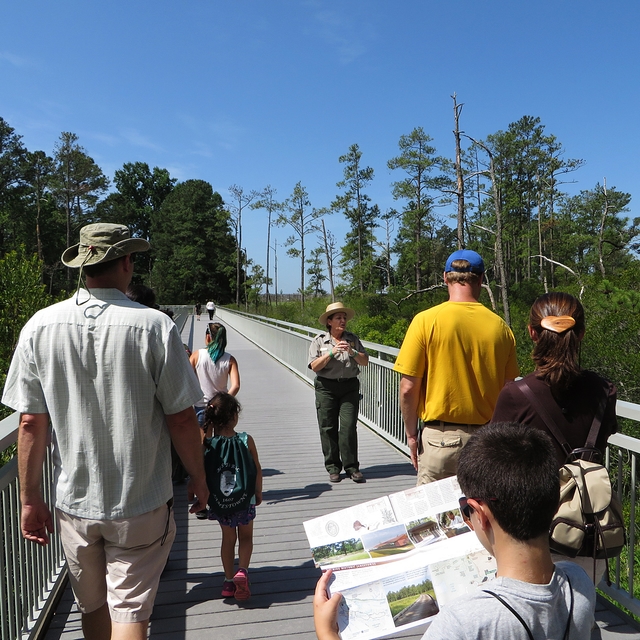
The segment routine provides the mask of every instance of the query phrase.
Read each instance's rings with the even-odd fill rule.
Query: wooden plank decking
[[[277,638],[283,640],[314,640],[311,604],[313,590],[320,572],[314,567],[302,525],[302,521],[412,486],[416,476],[406,457],[364,427],[359,426],[361,468],[367,479],[366,484],[358,485],[346,479],[339,484],[330,484],[323,464],[315,416],[314,397],[312,388],[230,328],[228,350],[238,360],[241,377],[241,389],[238,397],[243,407],[239,428],[248,432],[255,438],[264,472],[264,502],[258,509],[254,527],[254,550],[250,570],[252,598],[244,605],[220,596],[223,574],[219,556],[220,534],[217,523],[198,520],[188,514],[185,486],[175,486],[175,511],[178,533],[162,579],[150,628],[150,637],[159,640],[236,640]],[[79,617],[68,589],[50,626],[45,640],[74,640],[82,637]],[[640,633],[628,626],[613,613],[600,606],[597,615],[600,627],[591,638],[640,640]],[[188,336],[193,326],[194,348],[203,347],[206,322],[187,322],[182,336]],[[416,639],[421,637],[423,629],[397,637]]]

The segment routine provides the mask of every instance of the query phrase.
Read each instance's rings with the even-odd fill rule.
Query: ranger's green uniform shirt
[[[334,350],[334,357],[328,361],[327,365],[317,372],[317,375],[324,378],[333,379],[356,378],[359,373],[359,367],[353,358],[349,356],[347,352],[337,351]],[[318,358],[327,354],[338,342],[327,331],[319,334],[312,340],[309,350],[309,361],[308,365],[311,369],[311,363]],[[352,349],[360,353],[365,352],[365,349],[357,335],[345,330],[342,336],[342,340],[346,340],[350,345]]]

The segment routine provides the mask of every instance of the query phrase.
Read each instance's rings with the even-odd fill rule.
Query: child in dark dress
[[[241,406],[234,396],[227,393],[218,393],[210,401],[205,412],[205,422],[203,426],[206,438],[211,438],[211,445],[215,446],[216,439],[227,438],[238,438],[249,451],[256,467],[255,491],[249,507],[232,513],[217,513],[210,499],[209,519],[219,521],[222,533],[221,557],[225,575],[222,591],[222,597],[233,597],[237,600],[247,600],[250,596],[248,569],[253,547],[253,523],[256,513],[256,508],[262,501],[262,472],[254,439],[245,432],[236,433],[235,428],[238,422]],[[236,541],[238,541],[239,568],[234,574],[235,549]],[[220,476],[214,480],[220,487],[223,481],[228,483],[228,478]],[[228,474],[227,470],[222,474]]]

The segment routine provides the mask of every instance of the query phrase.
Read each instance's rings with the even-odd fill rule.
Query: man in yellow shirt
[[[418,484],[424,484],[456,474],[457,461],[460,451],[477,428],[489,422],[500,391],[506,382],[515,378],[519,372],[516,359],[515,340],[511,330],[502,319],[479,302],[484,274],[484,264],[480,255],[470,250],[459,250],[450,255],[445,266],[444,278],[449,294],[449,300],[416,315],[407,332],[394,367],[402,376],[400,384],[400,404],[412,461],[418,472]],[[423,422],[421,441],[418,441],[418,418]]]

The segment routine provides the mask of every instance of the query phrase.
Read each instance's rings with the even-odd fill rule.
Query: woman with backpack
[[[253,547],[253,523],[256,513],[256,507],[262,503],[262,472],[255,443],[252,437],[244,432],[236,433],[235,428],[238,422],[241,406],[235,397],[227,393],[218,393],[210,401],[205,412],[205,467],[210,494],[208,518],[219,522],[222,532],[221,557],[225,575],[221,595],[243,601],[250,597],[248,570]],[[238,540],[238,570],[234,572],[235,548]]]
[[[512,422],[524,424],[546,431],[553,438],[559,468],[565,464],[568,451],[584,447],[595,418],[601,422],[594,448],[604,455],[609,436],[617,431],[616,404],[616,387],[593,371],[583,369],[580,365],[580,348],[585,332],[585,319],[583,306],[578,299],[567,293],[551,292],[538,297],[531,306],[528,330],[534,345],[532,357],[537,369],[521,380],[507,383],[499,395],[491,422]],[[566,442],[564,448],[547,424],[551,419]],[[591,574],[592,560],[587,559],[583,567]],[[602,574],[606,564],[600,560],[596,573]]]

